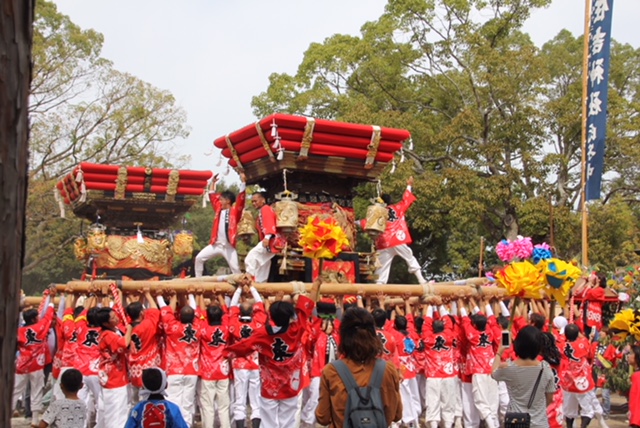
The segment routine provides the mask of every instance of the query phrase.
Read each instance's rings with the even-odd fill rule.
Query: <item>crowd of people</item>
[[[62,295],[57,315],[50,303],[23,311],[24,325],[19,329],[14,407],[29,383],[33,426],[45,426],[51,413],[77,395],[87,406],[82,427],[94,420],[97,427],[121,428],[143,413],[140,404],[161,396],[177,407],[162,406],[167,418],[178,418],[190,427],[198,414],[204,428],[212,428],[216,419],[221,427],[274,427],[343,425],[346,400],[335,398],[346,392],[333,363],[342,358],[358,383],[365,387],[377,358],[388,362],[382,387],[385,415],[389,425],[475,428],[483,421],[487,427],[499,428],[507,412],[528,412],[535,427],[587,426],[594,417],[604,426],[606,413],[595,394],[596,382],[591,369],[599,354],[615,360],[623,354],[618,350],[600,346],[578,312],[571,324],[564,316],[550,317],[548,305],[536,301],[514,305],[513,301],[433,298],[432,304],[411,304],[407,297],[402,304],[387,304],[386,296],[319,297],[319,280],[308,297],[303,294],[264,299],[253,286],[239,285],[231,298],[218,293],[207,299],[197,288],[184,297],[163,289],[167,297],[153,296],[148,289],[139,295],[123,296],[94,288],[79,305],[73,294]],[[44,370],[52,362],[52,378],[57,379],[48,413],[40,420],[45,379]],[[57,333],[57,349],[50,349],[48,338],[51,328]],[[505,336],[514,338],[513,343],[505,343]],[[538,377],[538,388],[531,390]]]
[[[317,424],[342,427],[350,409],[352,387],[376,384],[373,402],[380,402],[374,426],[415,427],[497,428],[503,425],[507,414],[529,413],[532,427],[587,427],[594,417],[605,428],[609,407],[607,390],[603,388],[603,406],[596,397],[593,369],[603,359],[612,364],[624,354],[608,342],[602,323],[602,300],[607,279],[593,275],[578,291],[585,301],[580,309],[565,308],[562,316],[551,315],[549,303],[516,299],[430,298],[428,303],[414,303],[408,298],[390,304],[385,295],[321,296],[319,279],[308,296],[302,293],[264,298],[252,284],[268,280],[270,261],[276,253],[276,218],[263,193],[255,192],[250,199],[257,212],[259,242],[245,258],[246,275],[231,297],[194,288],[181,295],[162,287],[124,296],[117,289],[93,289],[79,300],[72,292],[62,296],[56,313],[48,297],[39,309],[25,308],[19,334],[13,407],[20,399],[31,404],[32,426],[120,428],[149,427],[192,427],[198,415],[204,428],[283,427],[313,427]],[[224,256],[232,273],[241,273],[236,250],[237,226],[245,204],[244,183],[239,194],[212,191],[209,195],[215,214],[210,243],[195,257],[195,276],[203,276],[205,262],[215,256]],[[387,227],[376,243],[381,263],[376,272],[379,284],[387,282],[393,257],[402,256],[420,284],[426,282],[409,246],[411,239],[404,215],[414,200],[411,178],[401,201],[393,205],[389,195],[381,195],[389,211]],[[53,399],[45,414],[40,418],[49,367],[54,380]],[[640,348],[632,348],[630,364],[640,363]],[[640,397],[640,379],[636,375],[631,394]],[[640,414],[631,405],[631,423],[639,425]]]

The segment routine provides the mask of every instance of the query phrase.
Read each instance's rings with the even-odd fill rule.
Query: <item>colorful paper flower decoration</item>
[[[640,341],[640,313],[631,309],[625,309],[615,315],[609,326],[614,334],[618,335],[623,340],[629,335],[633,335],[636,341]]]
[[[551,259],[541,261],[537,266],[540,267],[547,285],[545,290],[546,294],[562,305],[565,304],[571,289],[582,275],[581,269],[572,264],[556,258],[549,258]]]
[[[533,245],[531,241],[531,238],[518,236],[517,241],[501,240],[496,246],[496,252],[499,258],[504,262],[510,262],[516,259],[524,260],[530,258],[533,252]]]
[[[541,261],[549,259],[553,257],[551,250],[548,244],[544,243],[542,244],[538,244],[534,246],[532,256],[533,263],[536,264],[540,263]]]
[[[310,216],[307,221],[306,225],[299,229],[300,238],[299,243],[303,250],[304,257],[332,259],[349,246],[349,241],[345,233],[334,218],[329,217],[325,218],[321,218],[318,216]]]
[[[498,284],[507,290],[508,295],[517,297],[538,299],[542,297],[542,290],[545,283],[540,270],[529,261],[524,261],[520,262],[514,262],[504,268],[496,274]]]
[[[511,246],[511,242],[505,239],[501,241],[496,245],[496,253],[500,259],[504,262],[509,262],[516,257],[515,252],[515,248]]]

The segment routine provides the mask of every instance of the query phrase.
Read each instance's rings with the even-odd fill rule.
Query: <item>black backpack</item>
[[[384,412],[384,407],[381,394],[382,379],[386,368],[386,364],[385,360],[377,359],[369,383],[366,387],[362,387],[358,386],[350,370],[342,360],[337,360],[332,362],[346,388],[348,394],[348,398],[344,418],[344,428],[387,428],[387,424]]]

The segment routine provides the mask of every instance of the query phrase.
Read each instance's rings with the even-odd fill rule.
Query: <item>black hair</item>
[[[179,314],[180,322],[184,324],[186,324],[193,323],[195,316],[195,312],[193,308],[187,305],[184,305],[180,310]]]
[[[421,316],[417,316],[419,317],[416,317],[414,322],[415,324],[415,328],[419,335],[420,334],[422,333],[422,331],[424,323],[424,318]]]
[[[336,305],[333,303],[319,301],[316,305],[316,309],[318,314],[334,314],[337,312]]]
[[[541,314],[534,312],[529,316],[529,320],[530,324],[540,330],[544,329],[543,328],[546,323],[546,317]]]
[[[268,194],[264,191],[256,191],[258,192],[254,192],[253,195],[258,195],[264,199],[266,202]]]
[[[236,197],[234,193],[230,191],[223,191],[222,193],[221,191],[220,197],[229,200],[230,204],[231,204],[235,203],[236,199]]]
[[[84,310],[85,309],[84,306],[80,305],[75,308],[73,314],[74,319],[78,317]]]
[[[435,320],[434,322],[433,320],[432,329],[433,333],[440,333],[444,331],[445,324],[444,323],[442,320]]]
[[[556,344],[555,338],[552,333],[546,332],[541,333],[541,349],[540,354],[550,365],[555,366],[559,365],[561,361],[561,354]]]
[[[83,384],[83,377],[82,373],[78,370],[74,368],[69,368],[64,371],[60,377],[60,382],[62,389],[66,392],[72,393],[76,393],[82,388]]]
[[[87,312],[87,320],[89,327],[100,327],[99,319],[98,318],[98,312],[99,308],[97,307],[91,307]]]
[[[501,328],[504,330],[508,329],[509,323],[510,322],[509,318],[502,315],[501,315],[497,317],[497,321]]]
[[[207,317],[209,325],[213,326],[214,325],[221,325],[222,321],[222,317],[224,313],[221,307],[217,305],[211,305],[207,307]]]
[[[24,311],[23,311],[22,315],[25,323],[25,325],[31,325],[36,323],[38,318],[38,311],[35,309],[28,309]]]
[[[387,320],[387,314],[385,310],[381,308],[376,308],[372,313],[372,314],[376,328],[383,328]]]
[[[162,374],[160,370],[156,368],[149,368],[142,371],[142,381],[145,388],[150,391],[157,391],[161,389],[163,385],[163,378]]]
[[[601,272],[597,272],[596,274],[598,281],[598,283],[599,287],[604,288],[606,288],[607,283],[607,279],[606,275]]]
[[[533,326],[526,326],[519,331],[514,342],[514,351],[517,356],[522,359],[535,360],[540,353],[541,347],[541,331]]]
[[[569,324],[565,327],[564,332],[566,339],[571,342],[575,341],[578,337],[580,331],[579,327],[575,324]]]
[[[383,194],[381,194],[380,197],[386,205],[390,205],[392,202],[391,196],[389,194],[385,193]]]
[[[479,314],[474,314],[470,316],[472,323],[478,331],[485,331],[487,323],[487,317],[483,315]]]
[[[404,334],[408,334],[407,329],[407,318],[404,316],[396,316],[394,324],[396,329]]]
[[[287,329],[289,325],[290,321],[295,315],[295,309],[292,303],[283,301],[277,301],[270,305],[270,316],[275,325],[282,328]]]
[[[105,328],[104,324],[109,323],[111,316],[112,309],[109,307],[103,307],[98,309],[96,316],[96,320],[98,324],[99,327]]]
[[[137,320],[140,316],[142,311],[144,308],[141,302],[131,302],[125,309],[127,314],[131,319],[133,321]]]

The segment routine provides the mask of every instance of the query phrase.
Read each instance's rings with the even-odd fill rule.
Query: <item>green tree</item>
[[[408,160],[395,174],[384,173],[383,185],[398,197],[409,174],[420,174],[414,189],[418,197],[410,223],[414,236],[413,248],[419,259],[430,263],[429,271],[471,274],[476,269],[481,235],[490,246],[505,237],[513,239],[518,235],[531,235],[538,241],[551,239],[549,200],[554,208],[554,240],[560,254],[569,259],[580,255],[580,219],[575,210],[579,196],[580,146],[581,40],[564,31],[539,49],[521,29],[533,9],[549,5],[550,0],[391,0],[379,20],[364,24],[358,36],[335,35],[309,47],[295,75],[272,74],[267,90],[253,99],[254,112],[260,117],[278,111],[354,122],[371,123],[411,129],[415,150],[403,150]],[[637,130],[637,52],[629,46],[613,43],[612,80],[607,166],[611,182],[606,185],[604,205],[616,191],[632,199],[637,178]],[[361,194],[372,195],[372,188],[365,185]],[[623,244],[616,241],[615,249],[621,252]],[[630,246],[632,237],[626,235],[625,245]],[[599,234],[594,223],[593,237]],[[592,210],[599,212],[596,202]]]
[[[53,191],[56,181],[80,162],[89,162],[158,167],[181,167],[189,158],[176,154],[175,140],[187,137],[186,114],[169,92],[157,88],[133,76],[114,69],[112,63],[101,56],[103,36],[94,30],[83,30],[71,21],[69,17],[60,13],[52,1],[38,1],[36,9],[33,55],[34,67],[30,111],[30,180],[27,210],[27,242],[25,256],[25,290],[34,290],[49,282],[66,280],[78,272],[77,262],[73,259],[71,244],[81,229],[81,221],[73,218],[61,219]]]

